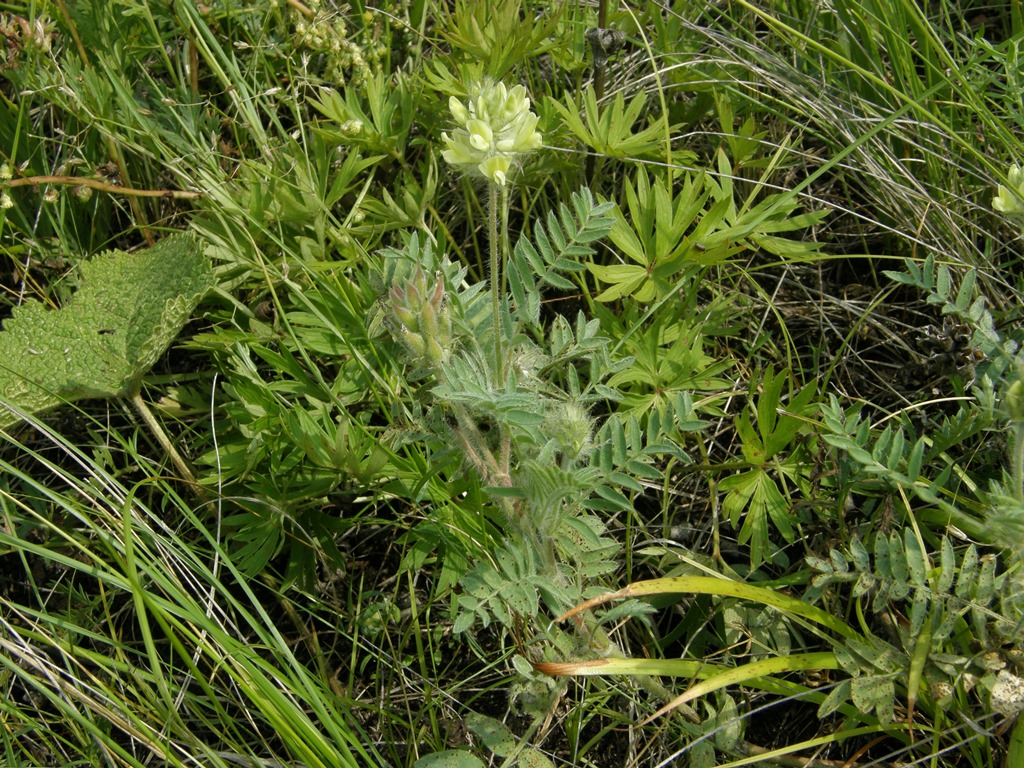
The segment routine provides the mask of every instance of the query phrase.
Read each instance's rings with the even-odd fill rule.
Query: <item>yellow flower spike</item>
[[[490,126],[485,122],[481,120],[472,120],[467,123],[467,129],[469,133],[469,141],[473,148],[482,152],[490,152],[493,142],[493,132]]]
[[[446,162],[471,174],[482,176],[495,185],[505,186],[510,170],[521,155],[540,148],[542,141],[541,134],[536,131],[538,116],[530,111],[531,102],[524,86],[518,85],[510,90],[502,83],[485,80],[471,85],[468,89],[469,97],[465,103],[454,96],[449,99],[449,109],[456,124],[455,130],[441,134],[446,148],[441,153]]]
[[[476,154],[472,148],[452,138],[446,133],[442,133],[442,139],[448,148],[442,152],[442,156],[446,162],[454,166],[462,166],[474,164]]]
[[[503,117],[506,121],[510,121],[516,118],[519,114],[528,112],[530,107],[530,100],[526,93],[525,87],[521,85],[517,85],[505,97],[502,111]]]

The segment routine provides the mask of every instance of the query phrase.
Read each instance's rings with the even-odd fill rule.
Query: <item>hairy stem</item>
[[[1018,423],[1014,423],[1012,427],[1012,472],[1013,491],[1017,501],[1024,501],[1024,424]]]
[[[500,257],[502,264],[511,257],[511,249],[509,229],[509,187],[506,185],[501,188],[500,205],[501,247],[501,253]],[[500,294],[503,298],[507,293],[507,271],[501,270],[501,289]]]
[[[500,314],[501,292],[501,276],[499,252],[498,217],[498,185],[489,183],[488,214],[490,257],[490,274],[492,301],[495,365],[494,371],[495,379],[495,387],[500,386],[503,379],[503,352],[502,347]]]

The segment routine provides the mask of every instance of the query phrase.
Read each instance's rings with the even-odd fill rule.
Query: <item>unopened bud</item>
[[[1010,420],[1015,423],[1024,423],[1024,380],[1017,378],[1008,388],[1003,398],[1003,402]]]
[[[421,358],[426,356],[426,343],[421,335],[410,331],[408,329],[404,329],[401,335],[401,339],[411,352],[414,357]]]
[[[575,459],[590,448],[593,434],[593,422],[584,408],[578,403],[570,401],[558,404],[547,416],[544,426],[547,435],[557,441],[565,456],[570,459]]]
[[[428,286],[427,276],[421,269],[417,270],[404,284],[392,286],[389,295],[392,313],[400,328],[401,338],[414,356],[431,365],[435,366],[446,360],[453,341],[451,320],[443,274],[437,273],[433,286]]]

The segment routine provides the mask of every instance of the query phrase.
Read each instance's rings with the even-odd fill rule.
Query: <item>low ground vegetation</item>
[[[0,15],[0,238],[3,260],[0,347],[0,761],[6,766],[452,766],[1024,766],[1024,412],[1020,245],[1024,222],[1020,8],[941,2],[564,4],[523,0],[334,4],[269,1],[243,4],[96,0],[8,4]]]

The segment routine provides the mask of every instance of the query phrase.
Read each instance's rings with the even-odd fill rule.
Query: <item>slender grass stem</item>
[[[182,478],[194,489],[198,492],[200,488],[193,472],[184,457],[179,453],[142,397],[140,391],[135,391],[131,397],[131,402],[136,411],[146,424],[149,430],[165,451]]]
[[[38,175],[20,178],[5,182],[4,187],[9,188],[26,187],[37,187],[44,184],[78,187],[85,187],[108,193],[129,197],[143,197],[165,199],[197,199],[202,197],[201,193],[192,191],[165,189],[144,189],[132,188],[103,182],[97,179],[74,176],[44,175]]]

